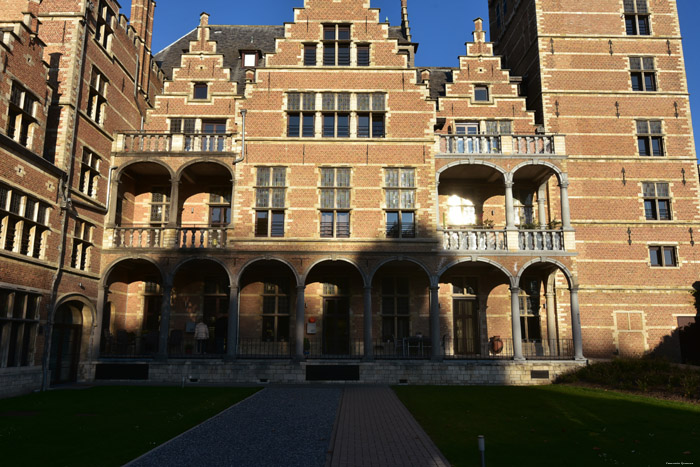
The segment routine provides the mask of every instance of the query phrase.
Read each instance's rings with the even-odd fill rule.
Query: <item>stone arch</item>
[[[372,283],[368,281],[368,277],[359,265],[355,262],[347,258],[338,258],[326,257],[317,260],[308,267],[300,277],[304,284],[313,268],[320,264],[324,262],[342,262],[347,263],[354,267],[360,275],[363,281],[365,287]]]
[[[158,159],[140,159],[127,162],[121,165],[117,170],[115,175],[117,180],[121,180],[122,175],[126,170],[132,166],[140,164],[154,164],[159,166],[165,169],[169,175],[171,180],[173,180],[175,176],[175,172],[173,172],[172,168],[165,162]]]
[[[183,173],[188,169],[196,165],[201,164],[213,164],[218,165],[224,168],[230,174],[232,184],[234,180],[234,174],[231,168],[224,162],[219,159],[212,157],[202,157],[190,161],[180,167],[174,175],[174,181],[179,182],[181,179]]]
[[[487,161],[479,160],[464,159],[452,162],[442,167],[436,171],[436,180],[439,182],[441,174],[451,168],[461,165],[481,165],[489,167],[493,169],[502,174],[504,178],[504,182],[507,180],[509,173],[508,171],[502,168],[497,165]]]
[[[479,262],[488,264],[495,267],[503,273],[513,286],[515,280],[513,276],[508,269],[499,263],[495,261],[491,260],[487,258],[478,258],[475,260],[471,258],[463,258],[452,262],[448,264],[442,268],[438,271],[435,277],[437,282],[447,271],[453,267],[466,262]]]
[[[88,308],[90,320],[86,319],[89,316],[85,316],[85,309],[83,309],[83,323],[87,323],[90,322],[92,327],[96,327],[98,322],[97,317],[97,313],[95,304],[90,299],[83,295],[78,293],[68,293],[59,297],[50,313],[54,314],[63,304],[73,301],[81,302]]]
[[[518,286],[525,271],[531,266],[535,264],[547,263],[552,265],[559,269],[565,276],[569,285],[570,290],[579,288],[577,279],[564,264],[552,258],[535,258],[522,266],[514,279],[514,285]]]
[[[556,176],[560,184],[567,181],[567,177],[565,173],[561,168],[552,163],[547,161],[532,160],[522,162],[514,167],[509,174],[510,178],[512,179],[518,171],[524,167],[529,166],[536,165],[545,166],[552,170]]]
[[[163,270],[158,262],[151,258],[146,256],[136,255],[131,255],[127,256],[123,256],[109,264],[105,269],[105,272],[100,280],[99,287],[105,287],[108,285],[107,282],[111,274],[120,264],[131,261],[140,260],[145,261],[151,263],[156,269],[160,273],[161,280],[165,280],[167,275]]]
[[[372,284],[372,283],[377,272],[385,265],[391,262],[396,262],[405,261],[410,262],[415,264],[423,270],[426,274],[429,279],[431,286],[435,285],[433,282],[434,278],[433,276],[426,266],[421,262],[415,259],[410,257],[405,257],[397,256],[395,257],[387,258],[383,260],[373,268],[367,276],[368,284]]]
[[[238,272],[235,277],[235,282],[231,283],[240,286],[240,280],[243,275],[247,269],[256,263],[266,261],[274,261],[279,262],[283,264],[288,267],[290,271],[293,275],[296,282],[297,287],[305,285],[296,268],[288,261],[284,259],[276,257],[260,257],[248,261],[242,266]]]
[[[187,264],[191,262],[202,261],[210,261],[215,263],[222,267],[222,268],[226,273],[231,286],[237,282],[233,280],[237,279],[231,272],[226,264],[226,263],[215,257],[206,255],[202,256],[190,256],[182,260],[175,265],[172,270],[167,272],[167,274],[164,278],[168,283],[172,283],[172,282],[179,271]]]

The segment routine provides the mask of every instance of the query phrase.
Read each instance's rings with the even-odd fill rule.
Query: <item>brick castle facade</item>
[[[482,19],[475,20],[473,38],[456,68],[415,67],[416,39],[411,32],[406,0],[401,0],[402,24],[392,27],[364,0],[307,0],[283,26],[213,26],[204,12],[196,29],[152,57],[153,0],[134,0],[129,22],[114,1],[17,0],[3,13],[0,97],[0,188],[0,394],[14,394],[65,381],[104,379],[233,382],[329,380],[534,384],[591,359],[657,353],[679,361],[693,356],[694,289],[699,268],[694,239],[700,221],[699,182],[675,0],[599,0],[571,7],[554,0],[489,0],[491,41],[487,43]]]

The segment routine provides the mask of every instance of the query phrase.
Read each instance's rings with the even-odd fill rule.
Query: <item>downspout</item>
[[[241,109],[242,121],[241,131],[242,135],[241,139],[242,143],[241,156],[233,161],[234,170],[237,164],[244,161],[246,156],[246,147],[245,138],[246,134],[245,130],[246,126],[246,121],[247,109]],[[240,337],[240,294],[239,292],[237,297],[238,303],[237,307],[238,313],[238,322],[235,328],[239,330],[236,335]],[[235,219],[234,218],[234,211],[235,201],[232,194],[231,207],[231,220]],[[234,188],[235,186],[235,175],[232,181]],[[238,348],[238,341],[233,344]]]
[[[77,132],[84,85],[84,77],[89,27],[89,17],[94,5],[88,1],[86,5],[84,17],[84,32],[81,59],[78,91],[70,150],[70,164],[67,171],[67,182],[63,187],[62,194],[63,198],[61,208],[63,215],[58,253],[58,263],[56,271],[52,279],[51,293],[48,305],[49,307],[45,332],[44,347],[42,362],[42,381],[41,390],[46,392],[49,384],[48,380],[49,362],[55,311],[55,303],[64,266],[65,254],[65,245],[67,238],[68,216],[72,206],[70,195],[73,181],[75,158],[75,149],[77,141]]]
[[[241,157],[233,161],[233,165],[235,165],[241,162],[245,159],[246,150],[245,139],[245,133],[246,119],[247,109],[241,109],[242,121],[242,146]]]

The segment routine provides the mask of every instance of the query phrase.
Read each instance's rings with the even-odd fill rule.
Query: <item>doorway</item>
[[[349,355],[350,336],[349,327],[349,299],[346,297],[337,297],[329,298],[327,297],[323,299],[323,353],[326,355]]]
[[[51,380],[53,384],[77,381],[78,368],[80,353],[80,346],[82,335],[82,309],[84,305],[79,302],[69,302],[60,306],[56,313],[51,344],[51,357],[50,362]]]
[[[455,355],[477,355],[480,345],[477,299],[453,299],[453,319],[454,351]]]

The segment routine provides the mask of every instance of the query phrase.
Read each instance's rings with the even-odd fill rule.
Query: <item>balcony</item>
[[[470,229],[450,229],[442,232],[443,240],[443,249],[450,251],[508,251],[508,246],[506,230]]]
[[[110,242],[109,247],[115,249],[121,248],[138,249],[216,249],[225,248],[228,231],[227,227],[197,226],[172,228],[156,227],[132,226],[130,227],[117,227],[107,231]]]
[[[565,251],[564,234],[563,230],[520,230],[518,233],[518,243],[520,251]]]
[[[565,137],[560,135],[488,135],[438,134],[438,154],[451,155],[478,155],[515,156],[561,156],[565,154]]]
[[[113,152],[124,153],[225,153],[233,152],[235,147],[234,133],[181,133],[175,134],[167,132],[131,132],[118,134],[113,147]]]

